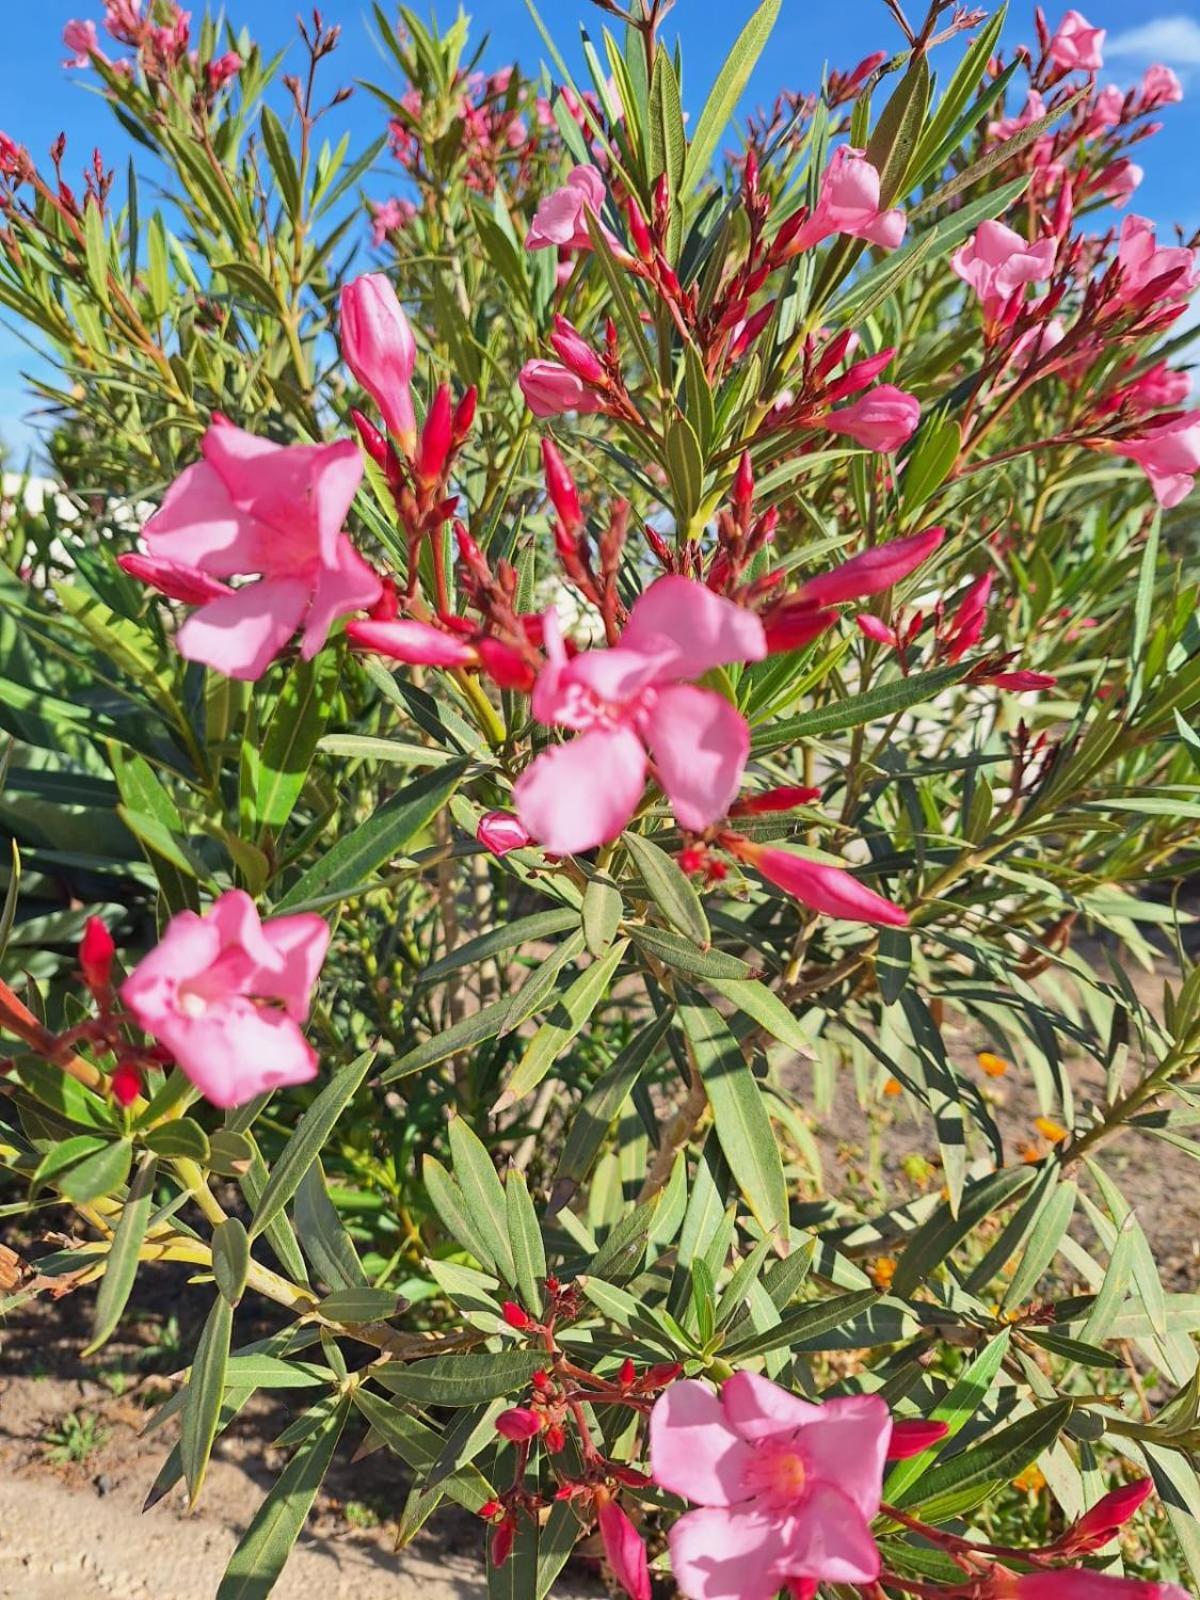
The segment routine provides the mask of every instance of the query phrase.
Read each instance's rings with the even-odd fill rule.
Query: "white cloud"
[[[1200,66],[1200,22],[1188,15],[1173,15],[1156,19],[1108,38],[1105,48],[1106,57],[1127,57],[1146,62],[1161,62],[1175,68]]]

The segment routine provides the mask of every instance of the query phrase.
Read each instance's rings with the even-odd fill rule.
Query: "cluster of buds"
[[[892,454],[910,440],[919,424],[921,408],[914,396],[888,383],[870,388],[896,357],[892,347],[855,361],[858,336],[848,329],[828,339],[815,334],[806,338],[788,389],[782,393],[758,433],[757,439],[781,435],[790,440],[818,428],[837,433],[876,453]]]
[[[398,99],[387,130],[391,153],[404,172],[420,186],[435,181],[426,164],[426,153],[431,144],[455,150],[466,186],[482,194],[491,196],[502,181],[509,192],[522,192],[529,184],[533,163],[544,152],[557,150],[556,124],[549,102],[510,66],[488,74],[479,71],[459,72],[446,94],[428,98],[414,82]]]
[[[96,67],[119,78],[132,79],[135,62],[150,87],[162,83],[182,66],[194,81],[202,99],[210,102],[227,84],[236,79],[244,63],[235,50],[202,61],[191,47],[191,14],[173,0],[162,6],[142,6],[142,0],[105,0],[104,30],[111,39],[134,52],[134,56],[111,60],[102,48],[96,23],[89,19],[68,21],[63,32],[63,42],[71,54],[65,65],[77,69]]]
[[[620,1501],[622,1489],[644,1489],[650,1482],[648,1475],[623,1461],[610,1460],[598,1446],[588,1419],[588,1408],[621,1407],[644,1419],[657,1396],[681,1375],[679,1363],[658,1364],[640,1372],[630,1358],[624,1359],[615,1373],[602,1375],[577,1365],[560,1348],[555,1333],[578,1316],[582,1303],[576,1286],[547,1277],[545,1303],[536,1316],[511,1300],[501,1310],[508,1327],[527,1337],[546,1353],[545,1365],[533,1373],[526,1398],[496,1418],[496,1433],[513,1446],[515,1459],[512,1484],[480,1508],[479,1515],[490,1524],[492,1565],[502,1566],[510,1555],[522,1517],[535,1520],[555,1502],[569,1502],[583,1520],[595,1519],[610,1571],[631,1600],[650,1600],[650,1579],[645,1545]],[[534,1446],[539,1446],[549,1481],[532,1488],[528,1479]]]
[[[636,426],[642,421],[623,380],[617,331],[612,318],[606,320],[604,350],[595,351],[573,325],[562,316],[555,316],[549,342],[558,360],[533,359],[520,370],[519,383],[529,408],[536,417],[547,417],[568,412],[605,415]]]

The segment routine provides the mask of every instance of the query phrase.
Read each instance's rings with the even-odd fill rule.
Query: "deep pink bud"
[[[1117,1536],[1121,1528],[1140,1508],[1153,1492],[1153,1483],[1148,1477],[1121,1486],[1107,1494],[1069,1528],[1059,1542],[1059,1548],[1070,1555],[1080,1555],[1100,1550]]]
[[[115,1101],[123,1108],[128,1108],[140,1095],[142,1086],[141,1075],[137,1067],[129,1060],[122,1060],[115,1066],[110,1079],[110,1090]]]
[[[588,414],[604,409],[604,397],[586,384],[573,372],[559,362],[533,360],[523,366],[518,376],[518,381],[527,404],[535,416],[547,417],[569,412]]]
[[[790,652],[803,648],[837,621],[837,612],[806,603],[803,599],[795,603],[789,600],[782,603],[763,619],[769,654]]]
[[[861,632],[868,638],[878,643],[896,649],[899,643],[896,632],[879,618],[869,613],[864,613],[855,616],[855,622]]]
[[[389,432],[399,439],[406,451],[412,450],[416,431],[410,386],[416,360],[416,342],[391,282],[381,274],[367,274],[341,288],[341,351],[354,376],[379,406]]]
[[[93,994],[107,989],[110,984],[112,966],[115,955],[115,945],[106,925],[100,918],[93,916],[87,919],[79,950],[79,963],[84,982]]]
[[[1177,1584],[1116,1577],[1081,1568],[1036,1572],[1005,1580],[1006,1587],[1000,1592],[1017,1600],[1188,1600],[1186,1592]]]
[[[390,621],[353,621],[347,625],[346,636],[354,647],[383,655],[401,663],[442,667],[454,667],[476,664],[477,656],[473,647],[452,635],[430,624],[411,619],[398,619]]]
[[[755,484],[752,460],[749,451],[744,451],[739,462],[732,489],[732,500],[735,508],[741,515],[749,510],[753,497]]]
[[[892,1461],[906,1460],[922,1453],[947,1437],[950,1429],[945,1422],[916,1419],[916,1420],[894,1420],[891,1438],[887,1452],[887,1460]]]
[[[556,446],[549,439],[543,439],[541,448],[547,492],[560,519],[569,532],[576,533],[583,526],[583,516],[577,488],[572,476],[566,467]]]
[[[455,409],[452,422],[452,440],[455,448],[459,448],[469,435],[474,423],[477,406],[478,392],[475,385],[471,385],[464,393]]]
[[[789,811],[819,799],[822,791],[818,787],[782,786],[753,795],[742,797],[730,809],[729,816],[763,815]]]
[[[388,462],[388,441],[380,431],[357,408],[351,408],[350,415],[364,450],[370,459],[381,469],[386,469]]]
[[[1057,678],[1053,675],[1026,670],[996,672],[990,675],[983,681],[1005,690],[1033,692],[1051,689],[1057,686]]]
[[[597,1518],[606,1559],[614,1578],[632,1600],[651,1600],[651,1586],[645,1545],[633,1524],[618,1503],[606,1491],[599,1491],[596,1497]]]
[[[497,857],[501,857],[514,850],[523,848],[530,844],[531,837],[515,814],[501,811],[490,811],[481,818],[476,835],[477,841]],[[513,1326],[529,1326],[516,1324],[509,1322]]]
[[[932,528],[864,550],[832,571],[805,581],[794,597],[810,605],[827,606],[861,598],[884,591],[916,570],[940,545],[945,534],[942,526]]]
[[[414,465],[414,472],[419,481],[428,486],[436,484],[441,478],[447,465],[452,445],[452,406],[449,385],[443,384],[438,388],[427,414]]]
[[[646,221],[636,200],[631,197],[627,205],[626,216],[630,237],[637,255],[644,262],[651,261],[654,251],[653,242]]]
[[[908,441],[916,431],[920,418],[921,406],[914,396],[891,385],[882,385],[848,405],[827,414],[822,421],[829,430],[847,436],[866,448],[878,453],[893,453]]]
[[[531,693],[538,678],[536,672],[522,653],[510,645],[492,638],[482,638],[477,643],[476,648],[481,666],[491,679],[500,687],[522,693]]]
[[[907,926],[909,919],[907,913],[863,884],[846,869],[813,860],[782,849],[763,846],[735,835],[727,835],[721,840],[732,853],[752,866],[771,882],[815,911],[844,920],[897,927]]]
[[[588,385],[602,387],[607,382],[607,376],[603,363],[571,323],[561,316],[554,316],[554,328],[549,341],[555,352],[566,367]]]
[[[230,591],[227,586],[197,569],[166,559],[130,552],[117,557],[117,565],[127,574],[151,586],[169,598],[188,604],[202,605],[228,595]]]
[[[516,1518],[509,1514],[496,1528],[491,1541],[491,1555],[493,1566],[499,1568],[505,1564],[511,1554],[516,1532]]]
[[[496,1431],[504,1438],[512,1442],[523,1442],[533,1438],[542,1431],[542,1420],[539,1414],[528,1408],[518,1407],[506,1411],[498,1416],[495,1423]]]
[[[519,1305],[511,1301],[505,1301],[502,1306],[502,1315],[504,1320],[509,1326],[518,1331],[526,1331],[534,1326],[533,1318]]]

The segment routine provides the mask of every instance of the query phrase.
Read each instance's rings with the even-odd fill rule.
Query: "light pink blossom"
[[[1194,411],[1151,427],[1141,436],[1112,442],[1110,447],[1117,453],[1132,459],[1140,465],[1149,479],[1158,504],[1165,509],[1175,507],[1192,492],[1196,475],[1200,470],[1200,411]]]
[[[589,214],[599,219],[606,195],[604,180],[598,169],[590,164],[575,166],[569,176],[566,185],[547,196],[538,207],[527,233],[526,249],[558,248],[591,249],[591,241],[586,220]],[[602,231],[610,243],[616,246],[618,242],[608,230],[602,227]]]
[[[366,274],[343,286],[340,298],[341,322],[341,351],[349,369],[379,407],[389,432],[411,452],[417,434],[410,386],[417,357],[416,342],[407,318],[390,280],[381,273]]]
[[[416,214],[417,209],[414,203],[407,199],[393,198],[382,202],[371,204],[372,232],[372,245],[378,249],[386,240],[389,233],[400,230],[407,226]]]
[[[834,234],[845,234],[868,241],[892,251],[902,243],[906,229],[906,214],[898,208],[880,209],[880,174],[861,149],[839,145],[822,177],[817,204],[797,233],[791,247],[793,251],[809,249]]]
[[[1183,98],[1183,89],[1180,80],[1174,71],[1166,65],[1154,64],[1147,68],[1141,83],[1138,110],[1144,112],[1158,109],[1166,105],[1180,103]]]
[[[1044,99],[1038,91],[1031,90],[1023,110],[1017,116],[1005,117],[988,124],[988,137],[1003,142],[1013,137],[1029,125],[1045,116],[1046,110]]]
[[[142,1028],[168,1049],[185,1075],[215,1106],[226,1108],[239,1105],[266,1091],[311,1080],[317,1072],[317,1057],[300,1032],[329,943],[329,926],[317,915],[284,916],[262,923],[252,899],[239,889],[222,894],[203,916],[187,910],[172,917],[158,945],[140,961],[121,986],[120,998]]]
[[[517,813],[532,836],[555,855],[584,851],[615,839],[635,811],[646,783],[648,752],[680,826],[699,831],[721,818],[738,791],[749,749],[749,731],[744,718],[722,695],[691,682],[716,666],[762,659],[768,650],[761,620],[693,580],[669,575],[658,580],[636,601],[618,646],[568,657],[554,612],[545,617],[546,664],[533,691],[533,713],[541,724],[575,729],[576,737],[539,755],[518,780],[514,791]]]
[[[476,834],[477,841],[497,857],[501,857],[516,849],[524,848],[531,843],[530,835],[518,817],[512,813],[501,811],[490,811],[481,818]]]
[[[207,83],[210,93],[216,93],[239,74],[244,64],[240,55],[235,51],[230,51],[208,62],[205,70]]]
[[[886,1404],[878,1396],[856,1396],[813,1405],[760,1376],[738,1371],[716,1395],[703,1383],[689,1379],[672,1384],[654,1405],[650,1423],[651,1471],[656,1484],[699,1505],[676,1521],[669,1536],[673,1574],[687,1600],[774,1600],[780,1588],[797,1581],[870,1585],[878,1576],[881,1561],[869,1528],[880,1507],[882,1479],[892,1424]]]
[[[881,385],[850,403],[826,414],[822,420],[826,428],[849,437],[862,446],[879,453],[895,452],[913,436],[919,423],[921,409],[919,401],[912,395],[892,385]]]
[[[1067,12],[1049,44],[1048,51],[1051,60],[1063,71],[1080,70],[1090,72],[1099,71],[1103,65],[1102,49],[1106,36],[1106,29],[1093,27],[1081,13],[1073,9]]]
[[[93,55],[99,55],[104,59],[98,48],[98,40],[96,27],[93,21],[71,20],[65,25],[62,36],[65,47],[73,53],[73,57],[63,63],[64,67],[79,69],[89,67]]]
[[[809,605],[824,607],[864,598],[883,591],[908,576],[929,558],[943,541],[945,530],[939,525],[864,549],[834,569],[804,581],[793,597]]]
[[[186,659],[201,661],[233,678],[257,679],[298,629],[302,630],[301,656],[309,660],[321,649],[336,617],[373,605],[383,592],[379,577],[358,554],[342,527],[364,470],[357,445],[347,439],[330,445],[279,446],[218,420],[202,440],[202,459],[178,477],[143,531],[151,559],[159,565],[131,569],[166,593],[185,598],[179,584],[195,582],[197,595],[209,593],[179,630],[176,644]],[[259,580],[214,594],[203,581],[253,575]]]
[[[581,414],[596,413],[604,408],[604,397],[562,363],[536,358],[525,364],[518,375],[518,381],[527,404],[535,416],[547,417],[570,412]]]
[[[1097,180],[1097,189],[1118,209],[1126,205],[1145,177],[1144,170],[1141,166],[1126,158],[1121,158],[1102,171]]]
[[[990,321],[998,320],[1008,304],[1031,283],[1047,280],[1053,274],[1058,242],[1052,238],[1044,238],[1031,245],[1019,234],[1002,223],[993,220],[982,223],[974,236],[951,257],[951,269],[976,292]]]
[[[1134,213],[1123,219],[1118,246],[1117,259],[1121,274],[1118,289],[1118,297],[1122,303],[1130,303],[1153,284],[1155,291],[1155,299],[1182,308],[1197,282],[1195,253],[1190,247],[1158,247],[1154,223]]]
[[[1094,137],[1099,133],[1117,126],[1123,118],[1126,95],[1116,84],[1108,84],[1098,91],[1091,106],[1087,120],[1082,131],[1086,137]]]

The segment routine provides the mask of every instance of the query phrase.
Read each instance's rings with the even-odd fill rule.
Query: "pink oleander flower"
[[[239,75],[244,63],[240,55],[235,51],[230,51],[208,62],[205,72],[209,93],[214,94]]]
[[[531,843],[530,835],[518,817],[512,813],[501,811],[490,811],[481,818],[476,834],[477,841],[497,857],[502,857],[514,850],[524,848]]]
[[[944,540],[944,528],[936,527],[865,549],[835,569],[804,581],[798,589],[773,605],[763,618],[769,654],[798,649],[817,637],[838,618],[834,606],[850,601],[865,598],[890,588],[917,569]],[[895,642],[889,630],[883,629],[889,642]],[[871,633],[870,623],[864,631]]]
[[[1099,133],[1117,126],[1123,118],[1126,95],[1116,84],[1108,84],[1098,91],[1092,103],[1089,115],[1082,131],[1085,137],[1094,137]]]
[[[120,997],[141,1028],[166,1047],[189,1080],[216,1106],[230,1109],[274,1088],[311,1081],[317,1070],[317,1057],[301,1033],[331,934],[323,918],[310,914],[278,917],[262,923],[252,899],[239,889],[222,894],[203,916],[187,910],[171,918],[158,945],[142,959],[121,985]]]
[[[1200,410],[1149,427],[1141,436],[1110,442],[1107,447],[1137,462],[1149,478],[1157,503],[1165,509],[1173,508],[1191,493],[1196,475],[1200,470]]]
[[[920,403],[914,396],[892,385],[881,385],[850,403],[828,413],[821,420],[830,431],[848,436],[857,443],[877,453],[892,453],[908,442],[918,427],[921,411]]]
[[[1097,189],[1118,209],[1126,205],[1144,178],[1144,168],[1125,157],[1113,163],[1102,172],[1097,180]]]
[[[542,1430],[542,1420],[538,1413],[527,1407],[516,1407],[505,1411],[496,1418],[495,1425],[496,1431],[505,1439],[511,1442],[520,1442],[527,1441],[537,1436]]]
[[[1138,412],[1149,412],[1171,409],[1181,406],[1191,394],[1192,386],[1190,375],[1186,372],[1170,368],[1165,362],[1161,362],[1112,392],[1101,404],[1102,410],[1116,410],[1125,405]]]
[[[70,20],[65,26],[62,35],[64,46],[73,53],[73,57],[63,63],[64,67],[75,69],[81,69],[89,66],[94,55],[104,59],[98,47],[97,27],[93,21]]]
[[[1028,329],[1018,337],[1009,355],[1007,365],[1011,367],[1023,367],[1041,359],[1052,352],[1066,337],[1066,328],[1062,318],[1054,317],[1046,322]]]
[[[647,1554],[644,1542],[631,1521],[619,1504],[607,1491],[600,1491],[596,1497],[597,1519],[606,1560],[613,1576],[631,1600],[651,1600],[652,1593]]]
[[[416,437],[416,424],[410,387],[417,356],[415,337],[389,278],[379,273],[366,274],[343,286],[340,297],[342,353],[348,367],[363,388],[372,396],[381,411],[388,431],[411,453]]]
[[[142,14],[142,0],[104,0],[105,15],[104,20],[106,30],[121,43],[132,44],[137,42],[146,24]]]
[[[998,1594],[1013,1600],[1189,1600],[1186,1592],[1177,1584],[1109,1576],[1086,1569],[1059,1569],[1023,1575],[1006,1581],[1006,1586],[997,1590]]]
[[[1140,87],[1138,109],[1143,112],[1155,110],[1167,105],[1180,103],[1183,98],[1183,89],[1180,80],[1174,71],[1166,65],[1154,64],[1146,69]]]
[[[1153,284],[1155,291],[1155,299],[1182,309],[1197,283],[1196,252],[1187,247],[1158,247],[1154,224],[1139,215],[1133,214],[1123,219],[1118,246],[1117,261],[1121,274],[1118,287],[1118,297],[1123,304],[1133,301]]]
[[[1024,108],[1016,117],[1004,117],[988,124],[988,134],[990,138],[1003,142],[1013,137],[1034,122],[1040,120],[1046,113],[1045,101],[1037,90],[1031,90]]]
[[[410,200],[393,198],[379,203],[371,203],[372,237],[372,247],[379,248],[385,242],[389,233],[403,229],[416,216],[417,206]]]
[[[910,1459],[923,1453],[945,1439],[949,1433],[949,1426],[945,1422],[920,1419],[902,1420],[896,1419],[893,1424],[893,1429],[887,1452],[887,1461],[892,1462]]]
[[[567,367],[557,362],[536,358],[526,363],[519,372],[518,381],[527,404],[535,416],[548,417],[565,413],[590,414],[602,410],[605,404],[604,397]]]
[[[951,269],[977,293],[989,321],[997,321],[1014,297],[1022,293],[1026,285],[1049,279],[1053,273],[1057,250],[1057,240],[1045,237],[1032,245],[1012,229],[997,221],[987,221],[981,224],[975,235],[951,257]]]
[[[722,841],[732,853],[782,890],[815,911],[842,920],[897,927],[907,926],[910,919],[907,912],[863,884],[847,869],[733,835],[726,835]]]
[[[1062,70],[1096,72],[1103,67],[1102,49],[1107,29],[1092,27],[1081,13],[1072,9],[1067,12],[1050,42],[1048,52],[1051,60]]]
[[[618,647],[585,651],[569,659],[553,611],[545,615],[546,662],[533,692],[533,714],[544,725],[574,729],[577,737],[540,754],[518,780],[513,793],[519,818],[539,844],[558,855],[585,851],[615,839],[633,815],[645,787],[648,755],[681,827],[700,831],[723,817],[739,789],[749,749],[749,730],[744,718],[722,695],[691,682],[716,666],[763,659],[768,650],[761,620],[695,581],[674,575],[660,578],[636,601]]]
[[[869,1585],[879,1576],[880,1558],[869,1528],[880,1507],[883,1471],[892,1425],[887,1405],[877,1396],[856,1396],[813,1405],[762,1377],[739,1371],[723,1385],[719,1398],[703,1383],[689,1379],[673,1383],[655,1403],[650,1420],[651,1474],[658,1485],[699,1505],[674,1523],[669,1538],[673,1574],[687,1600],[774,1600],[781,1587],[819,1582]]]
[[[309,660],[321,649],[336,618],[375,603],[383,591],[378,576],[354,548],[342,527],[364,470],[357,445],[348,439],[329,445],[280,446],[251,435],[220,418],[204,436],[201,461],[185,470],[143,530],[151,562],[140,556],[121,557],[122,567],[170,595],[199,604],[175,637],[181,654],[238,679],[257,679],[297,630],[302,630],[301,655]],[[258,580],[232,589],[213,580],[254,575]]]
[[[882,210],[880,206],[880,174],[860,149],[839,145],[823,175],[817,204],[792,240],[792,253],[811,248],[832,235],[847,234],[892,251],[903,241],[907,225],[905,212],[897,208]]]
[[[599,219],[606,196],[604,180],[597,167],[587,164],[576,166],[569,175],[566,185],[547,196],[539,205],[526,235],[526,249],[560,248],[590,250],[591,242],[586,219],[589,213]],[[618,242],[607,228],[601,227],[606,239],[616,247]]]

